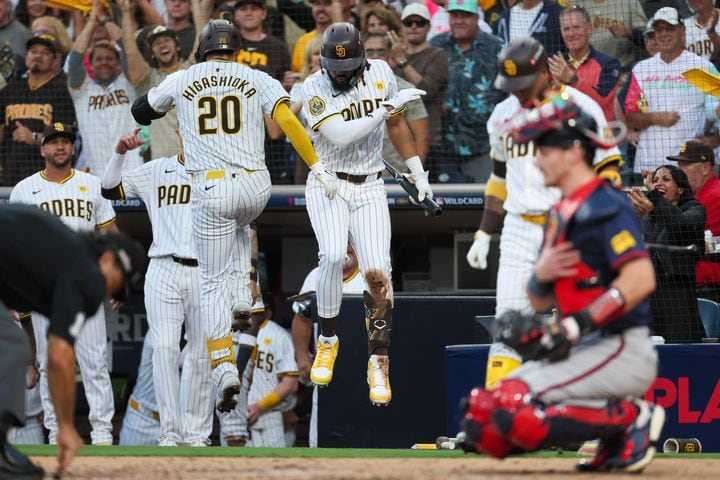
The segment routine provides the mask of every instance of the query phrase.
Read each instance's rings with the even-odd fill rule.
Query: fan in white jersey
[[[121,69],[127,62],[121,60],[121,51],[108,41],[98,41],[91,45],[91,36],[102,20],[102,13],[98,2],[88,17],[84,27],[75,40],[68,58],[68,86],[73,101],[83,145],[82,159],[93,175],[102,176],[109,155],[120,136],[135,126],[130,113],[131,106],[136,97],[135,90]],[[143,164],[139,151],[130,152],[126,161],[126,170]],[[94,74],[94,79],[87,75],[83,61],[87,51]]]
[[[688,4],[695,13],[692,17],[684,20],[685,30],[685,43],[687,50],[710,61],[717,59],[717,52],[720,52],[720,26],[718,21],[720,10],[715,7],[713,0],[688,0]]]
[[[323,187],[313,178],[309,178],[306,187],[307,210],[319,245],[319,275],[317,293],[318,312],[321,330],[317,353],[311,372],[312,383],[324,387],[331,382],[339,345],[335,330],[342,297],[342,271],[348,240],[354,246],[369,290],[364,293],[368,328],[368,380],[371,402],[376,405],[387,405],[391,399],[388,353],[392,320],[393,296],[391,278],[390,249],[391,230],[385,187],[380,175],[384,168],[382,156],[383,128],[386,120],[390,138],[411,172],[408,177],[418,188],[421,200],[432,192],[403,114],[407,102],[420,98],[426,92],[416,89],[398,91],[392,69],[382,60],[366,60],[359,32],[350,23],[334,23],[325,31],[321,46],[321,70],[307,78],[302,86],[303,114],[309,126],[319,134],[315,140],[315,146],[321,159],[340,181],[337,198],[331,202],[323,194]]]
[[[288,96],[279,82],[263,72],[233,62],[239,43],[239,33],[231,23],[225,20],[212,20],[202,29],[197,55],[199,63],[170,75],[159,85],[137,100],[133,106],[133,114],[137,122],[146,126],[172,108],[176,108],[186,163],[185,168],[192,176],[192,219],[201,277],[201,309],[205,325],[205,334],[214,380],[219,387],[215,406],[222,411],[229,411],[235,406],[240,384],[232,346],[231,325],[232,320],[230,291],[227,287],[232,253],[236,252],[243,261],[250,258],[248,249],[238,247],[243,229],[239,228],[249,224],[261,213],[270,196],[270,177],[264,161],[264,113],[278,122],[302,157],[325,188],[325,195],[334,196],[337,181],[317,159],[307,134],[288,106]],[[241,299],[249,309],[251,301],[249,288],[242,288]]]
[[[495,107],[487,126],[490,139],[493,170],[485,189],[485,204],[480,228],[475,234],[475,240],[467,254],[467,261],[473,268],[486,269],[491,235],[502,227],[496,298],[496,318],[509,309],[533,313],[524,287],[529,279],[542,244],[543,230],[547,212],[560,198],[558,189],[545,187],[543,175],[535,165],[535,144],[514,144],[509,134],[509,126],[518,114],[543,102],[545,93],[550,85],[547,55],[542,45],[534,38],[520,38],[510,42],[498,55],[498,75],[495,81],[496,88],[511,92],[510,96]],[[486,374],[486,389],[491,390],[495,384],[520,365],[522,357],[505,345],[497,342],[491,345]],[[606,150],[597,149],[594,164],[596,170],[604,169],[600,175],[615,181],[619,180],[617,169],[622,159],[616,146]],[[570,87],[563,87],[563,92],[585,111],[592,115],[601,129],[608,125],[600,106],[586,95]]]
[[[291,327],[292,337],[295,350],[296,362],[298,366],[299,380],[303,385],[310,385],[310,371],[314,354],[311,350],[312,345],[314,351],[316,347],[312,334],[313,328],[311,306],[313,295],[317,290],[319,268],[317,267],[308,273],[299,292],[295,297],[292,307],[294,314]],[[342,295],[362,294],[367,288],[364,278],[360,273],[357,257],[352,246],[348,244],[342,275]],[[317,415],[318,409],[317,386],[313,390],[309,434],[309,447],[317,447]]]
[[[161,426],[158,444],[162,446],[173,446],[183,443],[199,446],[207,445],[212,426],[212,385],[207,364],[207,352],[204,341],[203,321],[200,312],[200,292],[197,255],[192,235],[190,203],[191,197],[190,174],[185,171],[182,153],[172,157],[155,159],[121,175],[124,157],[144,143],[139,137],[137,129],[123,135],[118,142],[102,177],[103,195],[109,199],[141,198],[146,205],[153,233],[153,242],[148,253],[150,260],[145,283],[145,303],[152,344],[152,373]],[[188,342],[184,358],[182,377],[178,377],[181,331],[184,325]]]
[[[100,178],[72,169],[75,136],[70,126],[58,122],[45,128],[40,152],[45,160],[45,169],[19,182],[13,189],[10,196],[10,202],[35,205],[58,216],[65,224],[76,232],[87,233],[99,228],[117,231],[114,211],[110,202],[101,196]],[[104,306],[100,306],[96,314],[88,319],[78,338],[76,345],[77,358],[90,411],[89,418],[92,427],[91,438],[93,444],[112,444],[112,422],[114,411],[114,402],[107,361],[107,344]],[[44,423],[49,432],[49,443],[55,443],[57,432],[56,419],[49,393],[47,379],[46,350],[38,348],[41,374],[41,396],[45,415]],[[33,314],[39,319],[48,320],[38,314]]]

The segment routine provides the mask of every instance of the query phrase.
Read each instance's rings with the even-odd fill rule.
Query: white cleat
[[[368,361],[367,370],[367,379],[369,387],[369,397],[372,404],[376,406],[388,406],[390,402],[392,395],[389,379],[389,357],[386,355],[371,355]]]

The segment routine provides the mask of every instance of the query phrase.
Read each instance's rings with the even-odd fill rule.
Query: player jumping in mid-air
[[[269,199],[271,187],[270,178],[264,159],[264,113],[277,121],[321,185],[325,196],[334,197],[337,179],[325,170],[324,162],[318,161],[307,133],[289,108],[289,97],[278,81],[264,73],[233,62],[239,43],[239,33],[232,23],[225,20],[212,20],[201,30],[197,58],[199,63],[170,75],[159,85],[137,100],[133,106],[133,114],[137,122],[146,126],[174,107],[177,111],[180,132],[184,142],[185,167],[192,177],[191,201],[194,239],[196,244],[201,278],[201,310],[205,325],[206,342],[214,380],[219,389],[215,407],[222,411],[230,411],[235,405],[240,386],[231,337],[232,308],[231,293],[227,287],[229,281],[231,257],[234,251],[249,263],[249,248],[236,248],[246,230],[242,227],[252,222],[261,212]],[[248,311],[252,302],[250,290],[244,287],[239,293]]]
[[[323,194],[323,187],[315,178],[309,178],[306,187],[307,209],[319,246],[319,268],[317,286],[317,302],[321,332],[310,378],[315,385],[324,386],[330,383],[339,346],[335,330],[342,299],[342,275],[348,239],[355,249],[368,289],[364,294],[368,335],[368,366],[367,373],[370,401],[377,405],[387,405],[391,399],[388,353],[392,326],[393,294],[391,280],[390,247],[390,222],[385,189],[381,176],[383,127],[386,121],[390,138],[410,170],[409,179],[418,187],[420,200],[433,195],[427,177],[417,153],[412,136],[402,114],[407,102],[417,99],[426,92],[415,89],[397,90],[394,74],[386,62],[379,60],[366,60],[359,32],[350,23],[336,23],[329,26],[323,36],[320,58],[322,69],[306,79],[302,87],[303,114],[309,126],[319,134],[315,141],[319,156],[339,179],[337,199],[330,201]]]
[[[542,173],[534,164],[536,149],[534,143],[516,144],[507,133],[507,124],[526,110],[542,102],[551,80],[546,52],[541,44],[533,38],[519,38],[506,45],[498,56],[498,75],[495,81],[496,88],[511,92],[510,96],[496,106],[488,122],[493,170],[485,189],[485,204],[480,228],[475,234],[475,240],[467,254],[467,261],[473,268],[486,269],[491,236],[502,227],[496,301],[496,318],[510,309],[532,312],[530,303],[522,287],[528,280],[542,242],[542,234],[547,212],[560,196],[558,189],[545,186]],[[491,344],[487,365],[486,388],[492,389],[493,385],[520,365],[521,357],[501,342]],[[607,125],[602,109],[590,97],[570,87],[564,87],[564,91],[595,118],[602,129]],[[614,147],[607,149],[597,148],[594,163],[596,169],[614,166],[602,175],[617,175],[615,167],[621,160],[619,149]]]
[[[559,316],[528,315],[511,309],[497,319],[492,329],[496,337],[530,360],[497,384],[492,392],[476,387],[468,397],[463,429],[468,437],[463,448],[499,457],[551,447],[567,447],[599,436],[601,442],[595,457],[578,465],[581,471],[641,472],[653,459],[665,417],[663,409],[641,399],[656,377],[658,358],[649,335],[649,296],[655,287],[653,266],[641,237],[640,222],[625,195],[598,177],[592,169],[595,150],[612,143],[583,104],[574,104],[568,92],[557,92],[533,117],[528,116],[512,133],[516,146],[532,141],[538,149],[535,162],[544,175],[546,185],[558,187],[563,197],[550,211],[544,234],[544,245],[527,284],[527,292],[534,311],[545,312],[554,304],[559,310]]]

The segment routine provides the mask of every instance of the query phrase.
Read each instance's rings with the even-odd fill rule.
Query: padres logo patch
[[[385,87],[385,85],[384,81],[379,81],[375,83],[376,90],[383,91]]]
[[[611,238],[610,243],[612,249],[616,255],[619,255],[633,247],[637,244],[636,240],[632,234],[628,230],[624,230]]]
[[[79,185],[78,188],[79,191],[82,192],[86,192],[87,190],[87,186],[83,185]]]
[[[515,63],[511,60],[505,60],[503,64],[504,70],[505,68],[505,73],[509,76],[515,76],[517,73],[517,67]]]
[[[315,115],[319,115],[323,113],[325,109],[325,103],[322,99],[315,95],[309,102],[309,110],[311,114]]]
[[[270,338],[265,338],[263,341],[263,342],[265,346],[269,346],[272,342],[272,339]]]
[[[346,49],[341,45],[336,45],[335,50],[337,56],[341,58],[344,58],[346,55]]]

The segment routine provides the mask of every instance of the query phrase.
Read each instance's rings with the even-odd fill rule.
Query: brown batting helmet
[[[523,90],[531,86],[541,72],[547,68],[548,58],[544,48],[536,39],[529,37],[524,37],[513,40],[502,49],[498,56],[498,73],[494,83],[495,88],[506,91],[512,91]]]

